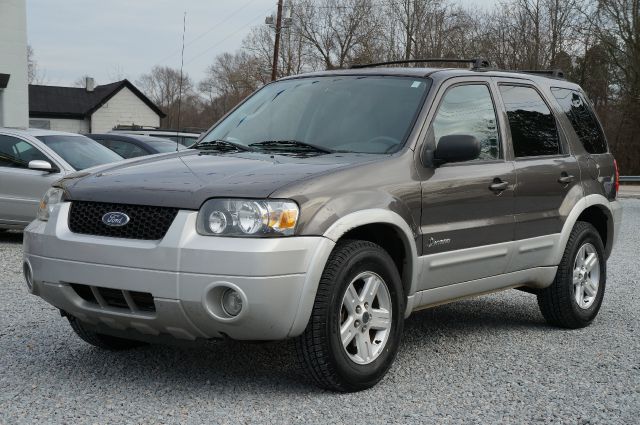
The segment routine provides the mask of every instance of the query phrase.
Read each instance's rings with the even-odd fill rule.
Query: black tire
[[[400,344],[403,329],[405,301],[399,272],[389,254],[379,246],[368,241],[346,240],[338,243],[330,256],[320,281],[310,319],[304,333],[296,339],[295,344],[298,357],[303,367],[318,385],[325,389],[342,392],[360,391],[372,387],[383,378],[393,362]],[[391,323],[386,343],[380,350],[377,358],[368,364],[358,364],[350,358],[342,344],[339,330],[343,297],[348,286],[361,272],[374,272],[386,283],[391,304]]]
[[[131,349],[146,345],[146,343],[141,341],[131,340],[98,333],[86,327],[83,322],[73,316],[68,315],[67,318],[72,328],[79,337],[84,341],[96,347],[103,349],[114,351],[118,351]]]
[[[573,228],[555,278],[553,284],[538,293],[538,304],[543,316],[549,324],[565,328],[575,329],[587,326],[595,319],[601,306],[606,286],[606,263],[603,243],[597,230],[590,223],[578,221]],[[574,262],[579,249],[586,243],[591,244],[595,249],[599,262],[599,283],[596,295],[590,307],[586,308],[581,308],[575,298],[575,290],[573,281]]]

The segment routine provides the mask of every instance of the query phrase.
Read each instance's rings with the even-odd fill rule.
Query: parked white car
[[[78,134],[35,129],[24,130],[4,128],[0,128],[0,229],[22,229],[35,218],[40,200],[52,183],[73,172],[99,165],[122,160],[121,156],[93,140]]]

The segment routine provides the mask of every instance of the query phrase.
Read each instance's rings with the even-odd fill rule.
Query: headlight
[[[204,203],[198,214],[197,225],[197,232],[204,235],[261,237],[278,236],[288,236],[293,234],[297,223],[299,212],[298,205],[294,201],[272,200],[230,199],[212,199]]]
[[[53,210],[54,206],[62,201],[64,193],[63,189],[53,187],[48,189],[43,197],[40,202],[38,211],[37,215],[37,219],[44,221],[48,221],[50,215]]]

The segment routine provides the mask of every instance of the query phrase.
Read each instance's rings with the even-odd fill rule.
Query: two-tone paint
[[[112,269],[99,270],[75,264],[73,280],[94,280],[90,273],[98,273],[102,285],[119,287],[145,281],[160,272],[154,263],[161,260],[169,282],[177,277],[179,285],[169,283],[161,300],[182,300],[192,308],[184,320],[191,323],[173,336],[192,338],[225,335],[241,339],[275,339],[300,335],[308,321],[322,269],[335,243],[342,238],[358,237],[375,241],[388,249],[400,270],[407,301],[406,315],[417,309],[472,295],[521,286],[543,288],[552,282],[573,225],[579,219],[593,219],[610,254],[621,210],[612,192],[613,160],[611,154],[587,155],[548,89],[552,86],[580,89],[566,81],[513,73],[411,68],[407,69],[365,69],[309,74],[295,78],[311,78],[324,75],[398,75],[429,79],[433,83],[404,148],[392,155],[333,154],[302,158],[248,152],[213,154],[190,151],[130,161],[60,182],[70,202],[76,200],[177,207],[182,210],[166,238],[158,243],[114,240],[70,234],[65,221],[66,202],[50,224],[34,223],[25,232],[25,260],[41,262],[34,270],[35,280],[64,286],[66,271],[60,265],[54,278],[46,277],[45,264],[55,247],[65,247],[68,261],[94,263],[99,260]],[[446,164],[437,168],[424,159],[428,128],[447,89],[458,84],[483,84],[489,87],[494,100],[503,155],[499,160]],[[293,199],[302,211],[294,237],[260,240],[209,237],[194,234],[196,211],[209,198],[230,197]],[[557,121],[563,151],[557,156],[540,158],[514,158],[508,122],[497,86],[506,82],[533,86],[543,95]],[[212,283],[228,280],[248,294],[249,314],[232,324],[207,317],[206,309],[194,307]],[[130,317],[107,312],[97,313],[61,294],[62,289],[48,288],[54,295],[41,297],[81,318],[100,317],[103,324],[146,330]],[[264,296],[264,285],[269,285],[269,299],[288,300],[276,306],[279,318],[268,312],[275,310],[254,297]],[[154,333],[169,329],[166,318],[148,326]],[[507,183],[502,191],[489,189],[496,179]],[[242,264],[255,259],[258,265],[247,270]],[[282,286],[275,278],[296,277]],[[147,285],[143,288],[156,293],[161,289]],[[117,280],[107,277],[117,269]],[[93,248],[83,254],[85,244]],[[258,321],[255,308],[263,318]]]

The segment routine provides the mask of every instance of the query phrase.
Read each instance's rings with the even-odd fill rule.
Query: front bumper
[[[31,292],[58,308],[90,324],[109,327],[119,331],[131,331],[154,336],[169,335],[183,339],[228,337],[245,340],[274,340],[297,336],[304,330],[310,314],[321,273],[335,242],[323,237],[294,237],[262,239],[227,238],[203,236],[195,233],[196,211],[180,211],[163,239],[159,241],[143,241],[77,234],[69,230],[67,220],[70,203],[61,203],[48,222],[34,221],[24,231],[24,261],[31,274]],[[96,288],[114,289],[127,295],[127,304],[115,307],[98,296],[97,302],[91,302],[79,295],[71,284],[89,286],[93,292]],[[238,291],[243,299],[243,308],[237,317],[228,317],[220,307],[220,296],[228,288]],[[130,302],[130,292],[152,294],[155,311],[143,311]]]

